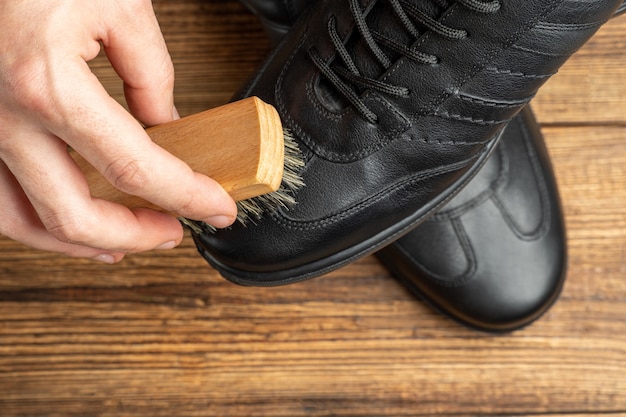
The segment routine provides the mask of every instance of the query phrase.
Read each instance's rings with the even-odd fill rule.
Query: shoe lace
[[[308,51],[309,57],[322,74],[343,97],[369,122],[375,124],[378,120],[378,116],[370,110],[360,96],[359,91],[370,89],[393,96],[408,97],[411,91],[406,87],[395,85],[362,74],[338,32],[336,19],[333,15],[328,21],[327,29],[331,41],[341,61],[334,60],[329,64],[313,46]],[[369,27],[366,21],[366,15],[361,8],[358,0],[349,0],[350,8],[358,33],[379,64],[386,70],[393,65],[392,59],[384,52],[383,48],[425,65],[436,65],[439,61],[437,56],[416,50]],[[467,31],[450,27],[440,22],[405,0],[386,0],[390,5],[393,12],[407,32],[416,39],[421,35],[414,22],[443,37],[453,40],[461,40],[468,36]],[[457,3],[472,11],[479,13],[496,13],[500,8],[500,0],[456,0]],[[429,0],[441,3],[441,0]]]

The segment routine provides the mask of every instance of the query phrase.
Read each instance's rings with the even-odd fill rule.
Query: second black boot
[[[507,127],[495,152],[468,185],[451,202],[410,233],[377,252],[379,259],[408,289],[444,314],[472,328],[493,332],[511,331],[527,325],[545,313],[559,296],[566,276],[566,246],[565,227],[556,183],[542,135],[528,105]]]

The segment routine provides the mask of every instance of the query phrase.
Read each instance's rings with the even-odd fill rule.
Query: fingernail
[[[231,216],[222,215],[218,215],[216,216],[212,216],[204,219],[203,221],[217,228],[222,228],[230,226],[233,222],[234,222],[235,218]]]
[[[164,243],[155,248],[157,250],[167,250],[172,249],[177,246],[177,243],[174,241],[170,241],[165,243]]]
[[[93,258],[94,260],[108,264],[113,264],[115,263],[115,259],[112,255],[108,254],[99,254]]]
[[[174,105],[172,109],[172,116],[174,120],[180,119],[180,116],[178,111],[177,110],[176,106]]]

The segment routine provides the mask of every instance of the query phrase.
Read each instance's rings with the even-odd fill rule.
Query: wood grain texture
[[[466,329],[437,313],[407,292],[372,256],[309,282],[275,288],[245,288],[228,283],[204,262],[188,237],[177,249],[130,256],[118,265],[108,266],[31,250],[9,240],[0,238],[0,416],[369,416],[549,415],[553,416],[626,415],[626,111],[625,53],[626,16],[610,22],[545,85],[533,104],[552,156],[564,203],[570,249],[568,278],[561,298],[546,315],[526,329],[498,337]],[[158,0],[154,4],[176,66],[177,105],[181,114],[190,114],[225,103],[268,52],[268,44],[258,23],[236,0]],[[123,102],[120,82],[101,56],[91,66],[115,98]]]

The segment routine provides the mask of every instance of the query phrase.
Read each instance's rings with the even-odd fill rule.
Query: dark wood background
[[[176,250],[129,256],[115,267],[32,250],[0,237],[0,416],[299,416],[512,415],[593,415],[626,413],[626,16],[609,22],[542,90],[533,103],[556,168],[567,219],[570,253],[568,280],[560,300],[542,319],[520,331],[498,337],[469,330],[437,314],[406,291],[372,256],[315,280],[278,288],[244,288],[223,280],[196,252],[189,237]],[[154,3],[177,69],[177,106],[183,115],[226,103],[270,49],[258,22],[235,0],[161,0]],[[91,65],[114,97],[122,100],[120,82],[101,57]]]

